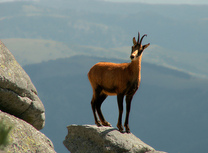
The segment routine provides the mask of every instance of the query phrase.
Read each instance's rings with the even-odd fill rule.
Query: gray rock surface
[[[152,147],[148,145],[143,142],[138,138],[131,133],[130,134],[126,133],[120,133],[116,128],[110,127],[98,127],[95,125],[72,125],[67,127],[68,131],[68,134],[63,142],[66,148],[72,153],[105,153],[129,153],[144,153],[150,151],[156,151]]]
[[[24,120],[32,125],[37,129],[39,130],[43,128],[45,123],[45,110],[43,105],[41,101],[37,95],[37,91],[30,79],[30,78],[18,63],[15,59],[14,57],[1,41],[0,42],[0,110],[16,116]]]
[[[4,149],[5,152],[20,153],[24,153],[28,152],[33,153],[37,152],[40,153],[55,153],[55,151],[52,143],[50,139],[49,139],[43,134],[36,129],[31,125],[24,121],[14,116],[4,112],[0,111],[0,122],[4,121],[3,122],[5,125],[12,126],[12,129],[9,134],[9,145],[5,148]]]
[[[148,152],[145,153],[166,153],[168,152],[158,151],[150,151]]]

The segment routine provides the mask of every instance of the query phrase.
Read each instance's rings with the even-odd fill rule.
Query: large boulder
[[[14,116],[1,111],[0,112],[0,124],[3,123],[7,126],[12,128],[8,135],[9,144],[5,149],[4,147],[5,152],[20,153],[24,153],[29,152],[33,153],[37,152],[44,153],[55,153],[55,151],[53,145],[53,144],[50,139],[36,129],[31,125],[24,121]]]
[[[96,153],[106,152],[113,153],[129,152],[134,153],[144,153],[149,151],[156,152],[155,149],[141,141],[141,140],[131,133],[130,134],[126,133],[120,133],[116,128],[110,127],[98,127],[95,125],[72,125],[67,127],[68,129],[68,134],[63,142],[66,148],[72,153],[81,153],[85,152]]]
[[[37,95],[37,91],[30,79],[30,78],[18,63],[15,59],[14,57],[1,41],[0,42],[0,110],[16,116],[24,120],[32,125],[37,129],[39,130],[43,128],[45,123],[45,110],[43,105],[41,101]]]

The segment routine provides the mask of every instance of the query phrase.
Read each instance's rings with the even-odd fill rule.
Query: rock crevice
[[[45,124],[45,110],[43,105],[41,101],[37,95],[37,91],[30,78],[27,74],[18,63],[15,59],[13,55],[11,53],[1,41],[0,42],[0,110],[6,112],[24,120],[32,125],[37,129],[39,130],[43,128]]]

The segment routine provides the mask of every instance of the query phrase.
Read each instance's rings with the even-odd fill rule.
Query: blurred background
[[[94,124],[93,116],[90,103],[92,95],[91,87],[87,77],[88,70],[96,63],[102,61],[109,61],[118,63],[129,62],[133,37],[137,37],[139,32],[148,36],[143,39],[143,44],[148,43],[152,44],[143,52],[142,69],[142,81],[139,89],[133,98],[130,119],[131,132],[143,141],[158,150],[174,153],[187,153],[206,152],[208,141],[208,102],[208,53],[207,49],[208,31],[208,2],[204,0],[193,1],[183,0],[178,1],[150,0],[71,0],[36,0],[32,1],[14,0],[0,0],[0,38],[31,78],[46,109],[46,127],[41,131],[53,141],[56,151],[62,153],[68,152],[62,143],[67,133],[67,126],[73,124]],[[116,97],[108,97],[102,107],[105,118],[116,128],[118,112]]]

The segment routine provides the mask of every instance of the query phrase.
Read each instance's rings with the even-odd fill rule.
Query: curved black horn
[[[147,36],[147,34],[143,35],[139,43],[141,46],[142,41],[145,36]]]
[[[139,45],[140,36],[140,32],[138,32],[138,38],[137,42]]]

